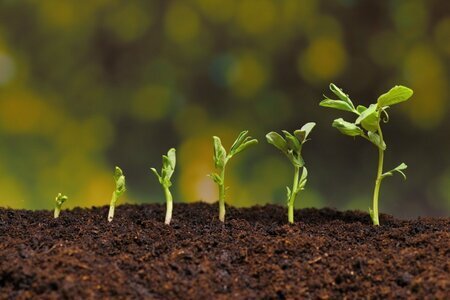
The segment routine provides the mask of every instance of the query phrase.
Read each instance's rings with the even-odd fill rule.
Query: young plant
[[[383,179],[389,176],[393,176],[396,171],[406,179],[404,171],[408,166],[404,163],[387,172],[383,172],[384,152],[387,147],[383,135],[381,127],[381,121],[386,124],[389,120],[389,116],[386,110],[391,106],[406,101],[413,95],[413,91],[409,88],[402,86],[395,86],[386,93],[378,97],[377,102],[367,107],[360,105],[355,107],[349,96],[334,84],[330,84],[330,89],[340,100],[330,99],[325,96],[324,100],[319,103],[322,106],[350,112],[354,113],[357,117],[353,123],[348,122],[341,118],[334,120],[332,126],[338,129],[342,133],[354,137],[359,136],[369,141],[378,148],[379,155],[378,168],[373,197],[373,208],[369,208],[370,215],[374,225],[378,226],[379,222],[378,201],[381,183]]]
[[[266,138],[268,142],[277,148],[286,155],[294,167],[294,179],[292,188],[286,187],[287,189],[288,219],[289,223],[294,223],[294,205],[297,194],[305,188],[307,180],[308,173],[303,159],[301,153],[302,148],[304,143],[308,141],[308,136],[316,124],[311,122],[304,125],[301,129],[297,130],[292,134],[284,130],[282,131],[285,137],[284,138],[279,134],[275,132],[271,132],[266,135]],[[300,176],[300,170],[302,167],[302,172]]]
[[[214,156],[213,156],[215,167],[217,172],[210,175],[214,182],[218,185],[219,191],[219,220],[223,222],[225,221],[225,172],[226,166],[229,160],[235,155],[241,152],[249,147],[258,143],[257,139],[252,139],[249,135],[247,137],[248,131],[242,131],[231,147],[228,155],[222,144],[220,138],[216,136],[213,136]]]
[[[171,148],[166,155],[162,155],[162,169],[160,175],[155,168],[151,168],[151,171],[155,174],[163,188],[165,194],[166,202],[166,209],[165,224],[169,225],[171,221],[172,216],[173,204],[173,200],[172,195],[169,189],[172,184],[170,180],[174,172],[176,163],[176,150],[173,148]]]
[[[123,174],[122,170],[118,167],[116,165],[115,170],[114,178],[116,186],[115,190],[112,195],[112,198],[110,204],[108,218],[109,223],[113,220],[116,202],[121,195],[126,191],[125,181],[125,177]]]
[[[54,219],[59,217],[62,205],[68,198],[68,197],[60,193],[56,196],[55,201]]]

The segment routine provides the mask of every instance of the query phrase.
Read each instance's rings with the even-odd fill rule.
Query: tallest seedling
[[[330,99],[326,97],[320,104],[321,106],[351,112],[357,115],[357,119],[352,123],[346,121],[341,118],[334,120],[332,126],[338,129],[341,133],[354,137],[359,136],[369,141],[378,148],[379,155],[378,168],[373,197],[373,208],[369,210],[374,225],[379,225],[378,201],[380,188],[382,180],[389,176],[393,176],[394,172],[398,172],[406,179],[404,171],[408,166],[404,163],[400,164],[399,166],[387,172],[383,172],[384,154],[386,147],[381,127],[381,122],[386,123],[390,120],[386,110],[391,106],[406,101],[413,95],[413,91],[409,88],[402,86],[396,86],[378,98],[377,103],[372,104],[368,107],[360,105],[355,108],[353,103],[348,96],[339,88],[333,84],[330,84],[330,89],[340,100]]]

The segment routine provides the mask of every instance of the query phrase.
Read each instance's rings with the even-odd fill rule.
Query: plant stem
[[[115,205],[117,198],[116,192],[113,192],[112,197],[110,204],[108,216],[108,220],[110,223],[113,219],[114,215]]]
[[[294,222],[294,207],[295,199],[297,195],[297,191],[298,187],[299,179],[300,168],[296,166],[295,165],[295,170],[293,186],[292,188],[290,197],[288,201],[288,219],[289,223],[293,224]]]
[[[371,214],[372,222],[373,220],[373,225],[378,226],[379,226],[379,221],[378,202],[381,184],[383,178],[382,176],[383,172],[384,154],[384,150],[380,147],[377,149],[379,150],[379,154],[378,169],[373,198],[373,209]],[[381,129],[381,128],[378,124],[378,132],[382,143],[384,143],[383,135]]]
[[[58,218],[60,214],[60,207],[56,206],[54,212],[54,218]]]
[[[165,224],[168,225],[170,224],[172,216],[173,204],[173,200],[172,195],[168,187],[164,187],[164,191],[166,200],[166,209]]]
[[[221,172],[220,176],[222,180],[222,183],[223,184],[219,185],[219,220],[222,222],[226,221],[225,220],[225,212],[226,214],[225,205],[225,164],[223,168],[221,171]]]

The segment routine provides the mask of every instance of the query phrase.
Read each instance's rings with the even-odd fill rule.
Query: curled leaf
[[[341,118],[334,120],[332,126],[337,129],[342,133],[346,135],[353,136],[359,136],[363,134],[363,133],[362,129],[358,126],[352,123],[346,121]]]

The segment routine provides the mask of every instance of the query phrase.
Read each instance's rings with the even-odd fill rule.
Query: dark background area
[[[397,83],[411,87],[415,93],[411,100],[390,109],[390,122],[383,127],[387,146],[385,168],[389,169],[404,161],[409,165],[407,182],[398,176],[384,181],[380,201],[381,211],[404,217],[423,215],[448,216],[450,209],[450,137],[449,106],[450,2],[445,0],[372,1],[316,0],[299,1],[281,0],[85,1],[24,1],[2,0],[0,6],[0,206],[35,209],[52,208],[55,194],[62,192],[70,196],[66,207],[108,204],[114,185],[112,175],[115,164],[121,166],[127,177],[128,191],[123,202],[138,203],[163,201],[162,191],[148,168],[161,166],[161,155],[171,147],[177,147],[178,163],[174,180],[175,202],[214,201],[217,197],[216,187],[206,175],[213,171],[211,135],[219,135],[228,147],[241,130],[247,129],[261,144],[234,158],[227,171],[228,203],[239,206],[269,203],[285,204],[285,186],[291,184],[293,172],[287,159],[265,142],[264,136],[268,131],[286,129],[291,132],[310,120],[319,123],[303,151],[310,175],[308,185],[297,201],[298,207],[317,206],[367,210],[370,205],[377,161],[377,150],[364,140],[344,136],[331,127],[332,120],[342,116],[349,119],[353,116],[317,106],[324,94],[332,95],[328,88],[330,81],[342,87],[355,103],[368,105]]]

